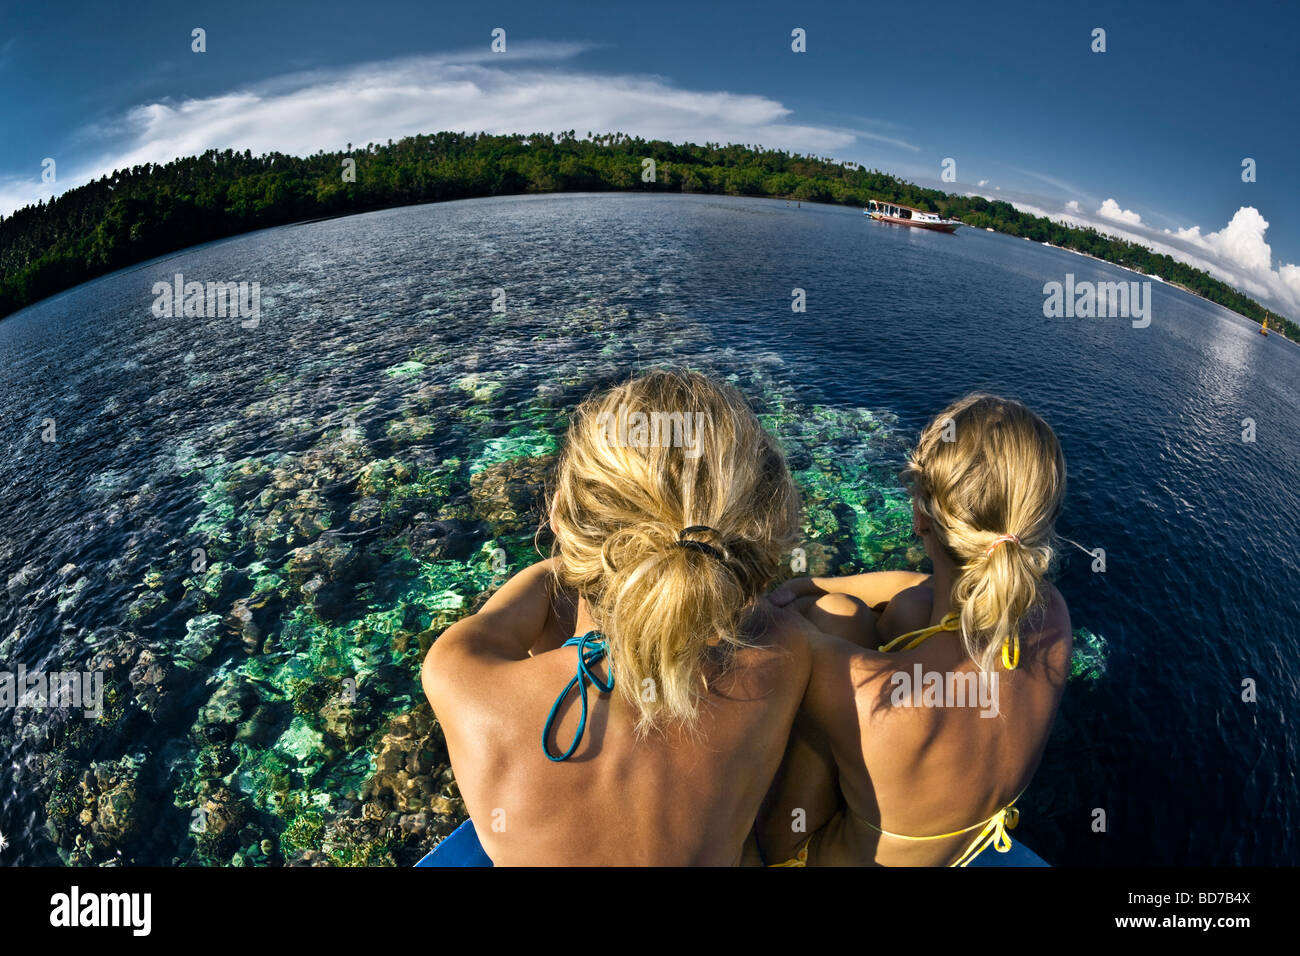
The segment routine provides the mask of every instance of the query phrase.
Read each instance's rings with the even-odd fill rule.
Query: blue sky
[[[860,162],[929,185],[1007,199],[1030,211],[1100,226],[1191,261],[1290,315],[1300,317],[1300,208],[1297,202],[1300,5],[1293,3],[861,3],[627,4],[374,2],[252,3],[13,3],[0,8],[0,81],[6,93],[0,120],[0,214],[119,166],[166,159],[216,146],[301,153],[438,129],[620,131],[677,140],[759,143]],[[207,53],[189,51],[193,27],[207,30]],[[488,50],[493,27],[506,29],[506,54]],[[939,183],[942,160],[955,159],[957,182]],[[58,181],[41,183],[41,161],[56,159]],[[807,53],[790,51],[795,26],[807,33]],[[1257,182],[1241,182],[1244,157],[1257,162]],[[1095,27],[1106,29],[1106,53],[1090,51]]]

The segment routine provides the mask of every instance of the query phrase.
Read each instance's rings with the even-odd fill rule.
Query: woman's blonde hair
[[[606,641],[617,692],[638,710],[638,732],[672,724],[693,728],[711,673],[710,660],[725,666],[729,654],[744,643],[740,630],[745,612],[775,579],[798,525],[798,496],[783,455],[738,391],[695,372],[655,371],[588,399],[575,412],[561,457],[550,513],[556,537],[553,549],[559,580],[581,594]]]
[[[1065,461],[1056,435],[1047,423],[1019,402],[975,393],[950,405],[926,427],[903,473],[919,511],[932,521],[936,538],[959,568],[951,596],[954,611],[960,612],[962,641],[969,656],[985,671],[994,669],[1005,641],[1017,647],[1023,620],[1031,610],[1045,603],[1044,580],[1056,553],[1055,524],[1063,503],[1066,481]]]

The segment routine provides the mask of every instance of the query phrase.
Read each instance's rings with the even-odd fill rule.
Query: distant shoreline
[[[1045,242],[1040,244],[1053,248],[1064,251],[1123,269],[1188,293],[1209,303],[1223,308],[1250,321],[1254,319],[1219,303],[1180,283],[1109,261],[1085,252]],[[1268,335],[1278,334],[1278,337],[1295,345],[1300,345],[1300,341],[1291,339],[1278,330],[1270,329]]]
[[[927,189],[858,164],[740,146],[649,141],[619,133],[579,137],[571,133],[495,136],[442,132],[305,157],[211,150],[200,155],[120,170],[0,220],[0,319],[99,276],[207,242],[281,225],[298,225],[384,209],[463,199],[584,192],[727,195],[862,208],[869,199],[888,200],[957,219],[969,228],[984,228],[1073,252],[1172,284],[1259,324],[1267,314],[1273,333],[1300,344],[1300,326],[1198,268],[1136,243],[1021,212],[1008,202]]]

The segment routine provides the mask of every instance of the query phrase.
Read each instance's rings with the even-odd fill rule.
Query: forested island
[[[1173,283],[1260,323],[1268,315],[1270,329],[1300,342],[1300,327],[1209,274],[1138,244],[1020,212],[1009,203],[927,189],[851,163],[738,145],[679,145],[617,133],[580,138],[572,130],[562,134],[494,135],[443,132],[304,157],[228,150],[124,169],[0,219],[0,317],[95,277],[193,245],[275,225],[412,204],[497,195],[574,191],[639,191],[738,195],[861,206],[871,197],[901,203],[962,220],[966,224],[1075,250]],[[645,159],[654,159],[653,180],[647,181]]]

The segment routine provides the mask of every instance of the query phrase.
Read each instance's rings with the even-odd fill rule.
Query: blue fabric
[[[994,847],[990,846],[977,855],[968,865],[968,867],[1050,867],[1050,865],[1021,842],[1013,839],[1011,849],[1005,853],[999,853]]]
[[[481,846],[472,821],[467,819],[436,847],[422,858],[415,866],[420,867],[492,867],[493,863]],[[970,867],[1049,867],[1050,865],[1021,842],[1013,841],[1011,849],[1006,853],[1000,853],[990,846],[967,865]]]
[[[493,863],[481,846],[472,820],[467,819],[431,851],[415,864],[416,867],[492,867]]]

